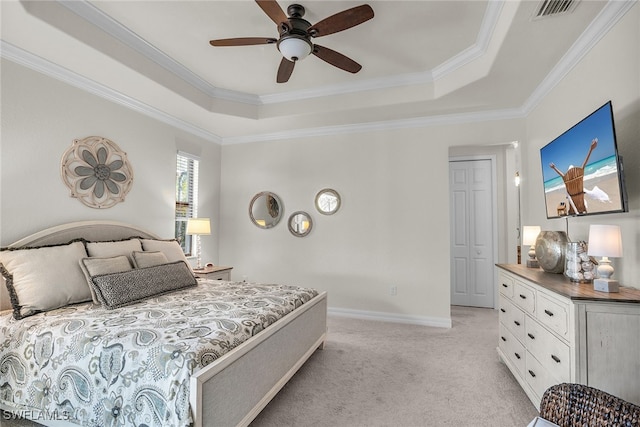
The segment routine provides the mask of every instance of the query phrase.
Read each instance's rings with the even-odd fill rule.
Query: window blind
[[[177,153],[176,170],[176,184],[175,237],[180,242],[184,252],[188,255],[191,253],[191,236],[186,235],[186,227],[187,219],[197,217],[199,158],[190,154],[180,151]]]

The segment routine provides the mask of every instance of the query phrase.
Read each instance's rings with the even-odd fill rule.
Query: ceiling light
[[[285,58],[293,62],[304,59],[306,57],[312,52],[312,43],[304,37],[295,35],[292,35],[288,37],[280,39],[278,43],[278,49]]]

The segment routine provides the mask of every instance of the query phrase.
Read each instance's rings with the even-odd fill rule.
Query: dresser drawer
[[[510,347],[511,341],[515,339],[503,323],[499,323],[499,341],[498,346],[506,356],[510,351]]]
[[[559,383],[538,361],[531,353],[527,352],[526,356],[525,371],[525,380],[537,396],[538,402],[546,390],[551,386]]]
[[[525,343],[527,350],[535,357],[542,367],[550,373],[560,382],[571,382],[571,370],[570,347],[565,343],[546,329],[532,318],[526,318],[525,329],[526,334]]]
[[[498,304],[499,308],[499,321],[505,324],[508,322],[511,311],[516,309],[504,295],[500,295]]]
[[[527,312],[531,314],[535,314],[536,302],[536,294],[535,290],[518,281],[515,281],[514,286],[514,292],[513,299],[514,303]]]
[[[233,267],[217,266],[209,266],[202,269],[194,269],[195,276],[200,278],[212,280],[219,280],[230,281],[230,273]]]
[[[210,274],[202,275],[203,276],[198,275],[198,277],[200,277],[212,280],[219,280],[230,281],[230,275],[229,271],[221,271],[223,272],[208,273]]]
[[[500,272],[498,276],[499,284],[499,292],[504,295],[510,299],[513,297],[513,293],[514,279],[510,275]]]
[[[525,313],[503,296],[500,296],[500,322],[504,324],[519,341],[524,341],[525,333],[524,325],[525,323]]]
[[[503,324],[499,324],[499,334],[500,336],[499,347],[515,367],[518,374],[523,378],[525,371],[525,358],[526,350],[523,344],[515,338]]]
[[[537,304],[537,317],[540,321],[562,337],[566,337],[568,333],[569,304],[549,297],[539,292]]]

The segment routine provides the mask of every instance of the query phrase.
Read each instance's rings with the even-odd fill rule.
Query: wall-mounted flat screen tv
[[[620,212],[627,212],[627,208],[622,161],[618,154],[611,100],[561,135],[540,149],[547,218]]]

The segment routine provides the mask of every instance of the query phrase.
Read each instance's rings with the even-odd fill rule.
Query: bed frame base
[[[260,412],[317,349],[323,347],[326,336],[326,310],[327,306],[326,293],[322,293],[252,338],[193,375],[191,379],[191,391],[190,402],[195,421],[193,427],[222,426],[247,426]]]

